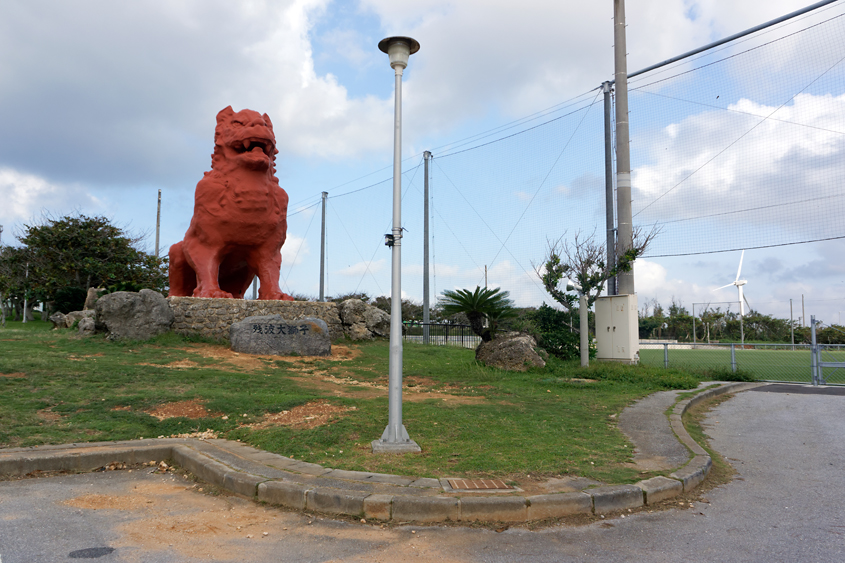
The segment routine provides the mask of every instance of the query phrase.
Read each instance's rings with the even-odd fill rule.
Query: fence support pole
[[[580,293],[579,304],[580,328],[580,353],[581,367],[587,367],[589,364],[589,345],[588,314],[588,303],[587,296]]]
[[[156,223],[155,246],[155,254],[157,258],[160,256],[160,229],[161,207],[161,189],[159,189],[157,199],[157,214]]]
[[[737,365],[735,351],[735,345],[733,342],[731,345],[731,364],[732,372],[736,373],[737,369]]]
[[[668,344],[669,343],[663,343],[664,349],[664,368],[668,368],[669,366]]]
[[[813,386],[819,386],[818,369],[818,350],[816,334],[816,324],[815,317],[811,315],[811,378]]]
[[[696,349],[696,337],[695,316],[695,303],[693,303],[692,306],[692,319],[693,345],[693,349]]]
[[[790,329],[791,337],[792,351],[796,350],[795,349],[794,336],[794,331],[793,310],[793,306],[792,299],[790,299]]]
[[[430,316],[429,289],[429,162],[431,158],[431,154],[428,150],[423,153],[424,159],[424,246],[423,271],[423,344],[429,344],[430,334],[429,328]]]
[[[321,226],[320,269],[319,292],[319,301],[324,303],[325,299],[324,287],[325,275],[325,261],[326,239],[326,205],[328,192],[323,191],[322,194],[322,222]]]

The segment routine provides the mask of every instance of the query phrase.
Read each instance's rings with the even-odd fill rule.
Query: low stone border
[[[0,476],[21,476],[37,471],[91,471],[114,462],[146,463],[168,459],[205,481],[228,491],[264,502],[293,509],[395,522],[521,522],[584,514],[600,514],[653,504],[691,490],[704,480],[712,464],[710,457],[689,435],[683,426],[682,415],[692,405],[721,394],[742,391],[762,384],[738,382],[707,390],[677,404],[670,416],[670,424],[676,435],[695,455],[690,462],[667,477],[657,477],[629,485],[609,485],[577,492],[525,496],[509,494],[490,496],[444,494],[440,480],[332,469],[265,452],[240,443],[223,440],[166,439],[9,449],[0,451]]]

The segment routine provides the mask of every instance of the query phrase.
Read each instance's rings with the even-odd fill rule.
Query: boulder
[[[91,317],[85,317],[79,320],[78,327],[78,336],[92,336],[95,332],[95,320]]]
[[[339,314],[345,335],[352,340],[367,340],[376,337],[384,337],[389,336],[390,328],[390,315],[378,308],[368,304],[359,299],[348,299],[340,304],[338,308]]]
[[[174,315],[167,301],[160,293],[147,289],[143,289],[139,292],[117,292],[105,295],[99,298],[95,305],[97,330],[103,330],[108,332],[108,339],[114,339],[147,340],[159,334],[169,331],[174,321]]]
[[[93,288],[88,288],[87,295],[84,303],[83,310],[85,311],[90,310],[94,310],[95,304],[102,294],[106,292],[106,289],[102,288],[95,288],[91,287]]]
[[[65,328],[73,328],[74,324],[78,321],[80,321],[84,318],[89,318],[94,319],[95,315],[95,311],[91,310],[89,311],[76,311],[70,312],[64,315],[65,324]]]
[[[288,320],[279,315],[250,316],[230,326],[230,341],[232,351],[254,354],[288,356],[294,354],[304,356],[326,356],[331,354],[331,341],[327,323],[320,319],[309,317],[296,320]]]
[[[537,344],[533,337],[523,334],[511,333],[499,337],[489,342],[482,342],[476,350],[476,360],[488,366],[510,371],[525,371],[531,366],[545,367],[545,362],[535,350]]]

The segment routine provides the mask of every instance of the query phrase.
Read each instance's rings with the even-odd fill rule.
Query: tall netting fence
[[[637,76],[629,80],[634,223],[661,226],[661,233],[646,256],[668,256],[770,247],[845,237],[843,175],[845,171],[845,8],[838,2],[826,8],[712,50],[691,59]]]
[[[679,62],[630,78],[629,93],[634,224],[649,229],[656,224],[661,230],[645,257],[672,256],[787,245],[845,237],[845,3],[838,2]],[[509,290],[519,306],[533,306],[550,301],[536,273],[551,242],[593,235],[599,243],[606,240],[604,96],[599,85],[585,85],[584,94],[526,118],[470,139],[430,150],[430,273],[432,302],[442,290],[486,285]],[[327,204],[327,294],[365,292],[371,296],[390,294],[390,252],[384,245],[384,234],[390,232],[392,189],[389,168],[331,191]],[[404,162],[402,268],[404,297],[419,302],[422,296],[424,175],[422,154]],[[307,269],[317,278],[320,241],[320,201],[319,196],[292,204],[290,221],[299,234],[298,249],[310,248],[309,260],[291,259],[297,247],[287,250],[282,276],[285,281],[295,269]]]

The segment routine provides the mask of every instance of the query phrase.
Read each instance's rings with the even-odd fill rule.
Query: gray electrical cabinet
[[[615,361],[627,363],[638,363],[639,359],[638,308],[636,294],[599,297],[595,302],[596,335],[597,347],[597,359]]]

